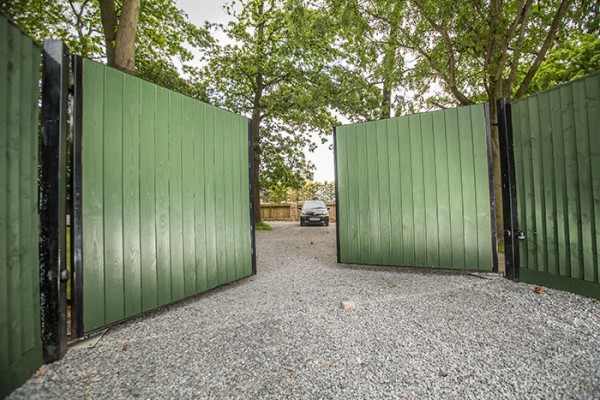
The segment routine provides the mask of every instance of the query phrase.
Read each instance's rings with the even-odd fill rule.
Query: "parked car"
[[[301,209],[300,220],[300,226],[311,225],[320,225],[329,226],[329,216],[328,209],[323,201],[315,200],[310,201],[305,201]]]

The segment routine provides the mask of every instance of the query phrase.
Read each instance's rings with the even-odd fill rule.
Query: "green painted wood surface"
[[[590,289],[599,283],[600,201],[600,72],[588,76],[539,94],[512,103],[512,109],[518,212],[520,227],[526,234],[526,239],[520,244],[521,276],[524,281],[539,283],[546,282],[550,285],[589,295]]]
[[[340,262],[402,266],[436,267],[490,271],[493,266],[492,219],[489,192],[487,135],[484,105],[480,105],[338,127],[336,133],[337,172],[340,248]]]
[[[252,270],[248,167],[248,120],[88,60],[84,60],[82,166],[83,262],[84,301],[83,305],[84,331],[89,332],[118,321],[250,275]]]
[[[38,110],[41,48],[0,12],[0,255],[0,399],[22,384],[43,363],[40,326],[39,255],[38,174],[37,164],[38,156]]]

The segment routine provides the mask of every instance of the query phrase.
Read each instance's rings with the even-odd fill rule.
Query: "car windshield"
[[[303,206],[303,209],[326,209],[326,207],[323,201],[306,201]]]

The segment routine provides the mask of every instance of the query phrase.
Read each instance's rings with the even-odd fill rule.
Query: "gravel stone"
[[[551,288],[536,294],[534,286],[501,279],[483,279],[460,272],[336,264],[335,227],[299,227],[296,223],[275,222],[272,231],[257,231],[258,275],[237,282],[150,313],[110,329],[94,348],[70,349],[64,359],[49,365],[46,373],[14,391],[8,399],[137,399],[297,399],[600,399],[600,304],[594,300]],[[350,298],[359,306],[352,312],[341,310],[340,303]]]

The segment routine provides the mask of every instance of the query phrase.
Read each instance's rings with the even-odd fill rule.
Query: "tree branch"
[[[516,32],[517,28],[519,24],[523,24],[525,16],[528,14],[532,4],[532,0],[521,0],[519,5],[518,10],[520,10],[515,17],[507,33],[504,44],[500,50],[501,57],[496,68],[496,73],[494,79],[495,82],[498,82],[502,77],[505,65],[508,58],[508,48]]]
[[[115,57],[115,49],[116,35],[118,24],[116,9],[115,4],[113,0],[99,0],[102,24],[104,32],[106,50],[108,65],[114,65]]]
[[[536,58],[529,69],[527,73],[515,95],[515,100],[523,97],[541,64],[547,52],[550,48],[555,38],[560,24],[572,0],[562,0],[553,20],[547,35],[538,53]]]
[[[449,74],[447,79],[447,83],[451,92],[460,103],[462,105],[467,105],[472,104],[471,100],[466,97],[458,88],[456,81],[456,62],[452,42],[446,28],[438,24],[426,13],[424,8],[419,0],[414,0],[415,3],[423,16],[427,21],[441,36],[443,40],[448,59],[448,68]]]

